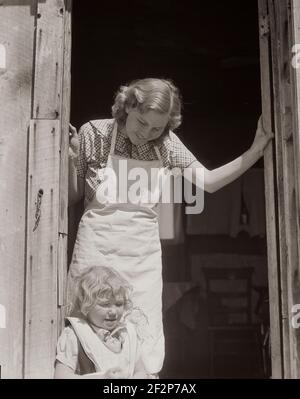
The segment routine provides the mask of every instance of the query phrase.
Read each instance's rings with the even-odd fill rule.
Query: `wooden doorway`
[[[270,146],[265,156],[265,174],[267,207],[268,251],[271,328],[272,362],[272,374],[274,378],[299,378],[298,348],[299,338],[299,331],[292,326],[293,306],[299,302],[299,211],[299,100],[299,71],[295,58],[294,46],[299,40],[299,1],[269,1],[259,0],[259,16],[262,95],[262,106],[265,127],[275,132],[275,138],[274,145]]]
[[[242,9],[239,20],[232,14],[231,9],[240,8],[238,0],[225,3],[199,5],[198,1],[191,1],[188,8],[182,3],[168,1],[158,5],[156,1],[133,1],[119,5],[118,14],[109,2],[104,5],[92,0],[89,8],[84,8],[78,1],[73,8],[72,99],[71,122],[78,127],[90,119],[110,118],[110,109],[117,87],[133,79],[149,76],[161,76],[172,78],[181,89],[184,101],[184,117],[182,127],[177,133],[190,150],[208,167],[213,168],[230,161],[248,149],[253,139],[260,108],[259,53],[257,4],[250,3]],[[172,356],[185,332],[184,322],[176,328],[182,331],[182,336],[169,339],[165,376],[187,376],[204,377],[206,372],[205,345],[208,347],[203,327],[204,315],[198,333],[193,330],[194,338],[198,337],[198,354],[190,348],[183,347],[180,356]],[[172,290],[183,289],[191,274],[185,243],[165,246],[163,242],[164,286],[171,296]],[[216,24],[215,32],[211,32],[211,20]],[[76,235],[74,224],[68,234]],[[190,354],[188,363],[184,352],[186,348]],[[191,342],[187,333],[185,341]],[[169,365],[176,361],[177,367]],[[236,367],[233,372],[237,376],[238,372]],[[258,166],[262,169],[262,160]],[[181,357],[185,365],[183,370]],[[201,303],[201,310],[206,307]]]
[[[0,307],[7,320],[3,329],[0,324],[0,362],[2,378],[51,378],[57,337],[62,327],[65,301],[65,277],[67,266],[67,184],[68,130],[70,97],[71,17],[71,0],[39,0],[33,1],[20,0],[12,2],[6,1],[0,5],[0,15],[5,23],[0,27],[1,117],[4,127],[0,143],[1,181],[6,189],[1,191],[0,249],[1,253],[0,290]],[[273,378],[299,378],[299,329],[292,326],[293,306],[300,303],[299,261],[300,229],[299,118],[300,78],[295,44],[300,43],[300,0],[258,0],[262,104],[265,127],[275,132],[275,141],[265,154],[265,174],[267,213],[268,255],[271,324],[272,372]],[[186,51],[193,52],[201,41],[209,40],[211,27],[198,37],[193,30],[199,22],[193,13],[194,22],[189,24],[189,32],[196,46],[180,47],[182,54],[172,54],[171,61],[175,72],[177,63],[184,63]],[[108,59],[114,49],[108,45],[102,52],[100,43],[96,42],[87,56],[80,61],[95,66],[95,61],[99,71],[109,67]],[[107,107],[110,96],[121,82],[119,76],[120,64],[116,63],[111,71],[115,83],[104,94],[100,84],[99,92]],[[124,80],[137,77],[146,70],[140,70],[141,41],[139,51],[132,54],[135,71],[124,71]],[[112,18],[110,26],[100,13],[95,23],[107,24],[107,34],[115,38],[117,45],[127,39],[122,36],[116,38],[116,27]],[[151,56],[151,51],[144,66],[151,73],[159,74],[158,63]],[[188,97],[195,82],[192,78],[189,85],[181,85],[185,76],[171,76],[183,87],[183,95]],[[206,64],[188,63],[187,67],[191,76],[196,76],[199,70],[210,69]],[[162,17],[167,18],[174,2],[168,1]],[[188,115],[197,120],[198,115],[188,104]],[[166,34],[160,42],[161,47],[171,45]],[[135,11],[132,3],[127,10],[129,19]],[[215,100],[214,96],[205,98],[204,104]],[[148,35],[148,45],[153,47],[152,36]],[[212,8],[209,21],[214,20],[215,14]],[[151,14],[151,2],[144,1]],[[85,118],[93,117],[82,109]],[[12,226],[11,235],[7,233],[7,226]],[[122,18],[124,26],[128,23],[128,18]],[[179,25],[171,26],[175,34]],[[98,114],[100,103],[95,108],[95,115]],[[215,49],[213,43],[209,50],[212,54]],[[84,116],[75,113],[78,121]],[[88,11],[92,15],[94,10],[90,5]]]

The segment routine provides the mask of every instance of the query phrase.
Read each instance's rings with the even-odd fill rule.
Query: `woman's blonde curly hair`
[[[72,286],[72,299],[70,305],[71,306],[70,313],[74,310],[74,308],[79,310],[85,317],[89,312],[101,299],[121,296],[124,300],[124,311],[129,311],[132,307],[132,303],[130,299],[132,288],[130,284],[122,277],[114,269],[102,266],[93,266],[86,269],[79,274],[73,277]]]
[[[167,125],[165,131],[173,130],[180,126],[182,119],[181,111],[182,105],[181,96],[178,89],[171,80],[151,78],[147,78],[134,81],[125,86],[121,86],[115,97],[115,101],[112,107],[112,115],[120,125],[125,125],[127,116],[126,107],[136,107],[142,113],[151,110],[157,111],[162,114],[169,114],[169,120]]]

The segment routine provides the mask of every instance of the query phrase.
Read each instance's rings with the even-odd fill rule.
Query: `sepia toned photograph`
[[[298,379],[300,375],[300,7],[300,0],[228,0],[224,1],[168,0],[0,0],[0,379],[7,380],[102,380],[104,394],[120,393],[135,397],[141,392],[133,380],[147,380],[148,394],[199,394],[198,380],[271,380]]]

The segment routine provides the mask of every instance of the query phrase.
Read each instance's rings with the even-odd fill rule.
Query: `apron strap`
[[[162,159],[161,154],[157,146],[154,146],[155,151],[158,158],[158,161],[159,159],[162,163]]]
[[[111,156],[114,152],[116,140],[117,134],[117,122],[115,121],[114,123],[112,137],[110,149],[110,154]]]

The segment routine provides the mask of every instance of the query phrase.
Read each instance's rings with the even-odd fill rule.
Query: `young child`
[[[140,359],[139,339],[134,324],[126,320],[126,314],[130,313],[132,306],[130,298],[131,287],[115,270],[98,266],[85,269],[75,280],[73,295],[74,299],[72,307],[80,310],[80,317],[67,317],[69,325],[65,327],[58,341],[54,378],[58,379],[79,378],[113,379],[126,378],[150,378],[144,370],[143,364]]]

